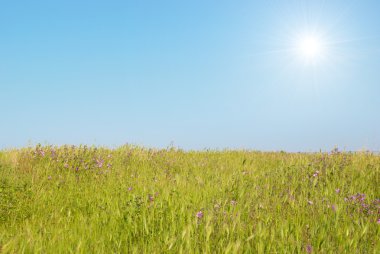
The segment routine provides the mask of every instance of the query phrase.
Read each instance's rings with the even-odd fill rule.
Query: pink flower
[[[380,224],[380,217],[377,221],[377,224]]]
[[[334,191],[338,194],[340,193],[340,189],[339,188]]]
[[[96,159],[97,166],[98,168],[102,168],[104,163],[104,160],[100,158],[98,159]]]

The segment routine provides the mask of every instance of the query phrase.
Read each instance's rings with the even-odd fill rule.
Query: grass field
[[[186,152],[173,148],[162,150],[145,149],[132,146],[125,146],[115,149],[88,147],[62,147],[38,147],[0,152],[0,253],[380,253],[380,156],[369,153],[345,153],[337,152],[308,154],[286,153],[268,153],[249,151],[216,151]]]

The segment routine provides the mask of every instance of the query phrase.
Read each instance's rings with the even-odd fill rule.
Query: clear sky
[[[224,148],[243,148],[261,150],[309,151],[330,150],[336,145],[341,149],[352,150],[364,149],[380,150],[380,0],[306,1],[164,1],[106,1],[86,0],[37,1],[2,1],[0,5],[0,148],[17,147],[40,142],[44,144],[89,144],[115,146],[129,143],[152,147],[166,147],[171,144],[185,149]],[[302,41],[310,36],[314,40],[303,50]]]

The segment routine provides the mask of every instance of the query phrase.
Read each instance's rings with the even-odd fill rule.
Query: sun
[[[299,46],[300,52],[301,50],[302,55],[308,58],[314,58],[318,56],[320,54],[321,50],[321,46],[319,40],[313,37],[306,37],[301,39]]]
[[[298,45],[297,46],[297,50],[299,54],[305,61],[314,63],[318,60],[323,56],[323,44],[321,40],[316,36],[312,35],[306,35],[308,36],[303,36],[298,39],[297,41]]]

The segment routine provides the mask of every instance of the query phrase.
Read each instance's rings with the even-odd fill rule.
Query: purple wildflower
[[[153,202],[154,200],[154,196],[153,195],[149,195],[148,198],[150,202]]]
[[[340,193],[340,189],[339,188],[334,191],[338,194]]]
[[[306,247],[306,252],[308,253],[312,253],[312,247],[309,243]]]
[[[102,168],[104,163],[104,160],[100,158],[98,159],[96,159],[97,166],[98,168]]]
[[[331,208],[335,213],[337,209],[335,204],[333,204],[332,206],[331,204]]]
[[[57,157],[57,153],[55,149],[53,148],[51,151],[51,158],[53,158],[53,159]]]
[[[202,219],[204,215],[205,214],[201,211],[200,211],[196,213],[196,217],[199,219]]]
[[[367,195],[358,193],[355,195],[353,195],[349,197],[348,198],[347,200],[345,199],[347,201],[358,202],[363,203],[366,198],[366,196]]]
[[[377,224],[380,224],[380,217],[377,221]]]
[[[128,187],[128,191],[132,191],[134,189],[132,187]]]

